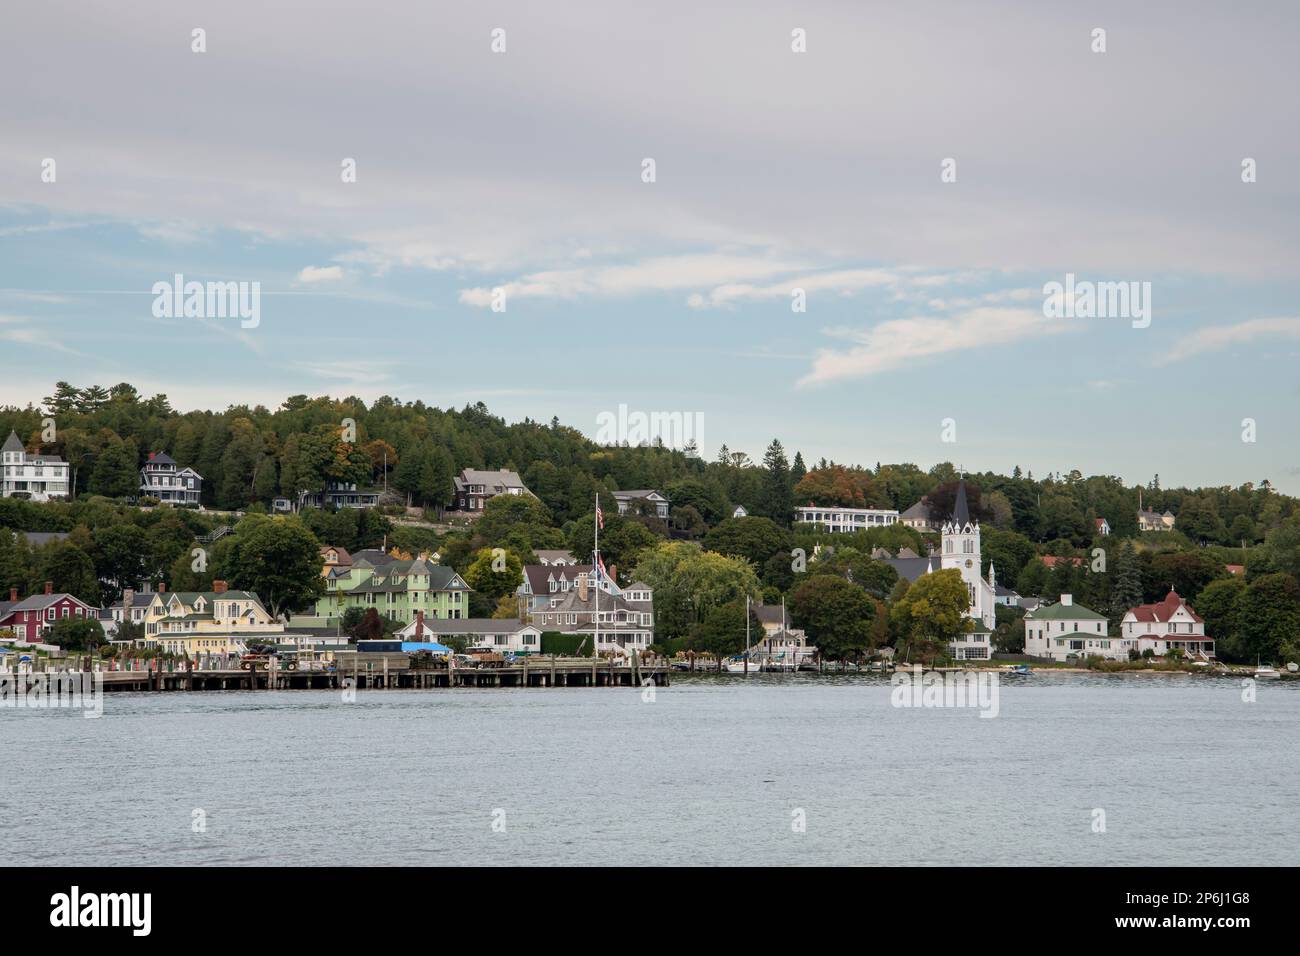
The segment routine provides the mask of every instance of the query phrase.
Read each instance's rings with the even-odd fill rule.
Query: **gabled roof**
[[[1149,622],[1166,623],[1183,607],[1196,623],[1203,623],[1203,619],[1199,617],[1180,595],[1175,590],[1171,589],[1162,601],[1154,604],[1146,604],[1130,609],[1126,615],[1131,614],[1138,621]]]
[[[164,452],[160,451],[150,453],[147,463],[167,465],[174,465],[178,463]]]
[[[653,489],[638,489],[613,492],[613,496],[617,499],[622,498],[648,498],[652,496],[664,497],[661,493]]]
[[[1043,605],[1034,610],[1026,612],[1025,620],[1042,621],[1107,621],[1106,617],[1082,605],[1074,603],[1068,605],[1060,602],[1048,605]]]
[[[900,519],[921,519],[930,520],[930,515],[927,498],[923,497],[910,507],[900,514]]]
[[[69,599],[87,608],[92,608],[89,604],[72,594],[64,592],[49,594],[39,594],[28,597],[13,604],[9,607],[9,612],[37,610],[43,610],[55,604],[64,599]]]
[[[589,564],[580,565],[529,565],[524,568],[524,576],[529,588],[534,595],[542,595],[551,593],[549,582],[553,580],[557,582],[564,580],[569,581],[571,586],[582,574],[590,575],[593,566]]]

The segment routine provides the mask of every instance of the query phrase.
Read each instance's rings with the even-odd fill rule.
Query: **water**
[[[332,691],[110,694],[98,721],[71,712],[0,711],[9,748],[0,780],[0,837],[32,863],[91,864],[903,864],[1296,865],[1300,858],[1293,822],[1300,797],[1300,682],[1261,683],[1256,703],[1242,703],[1240,679],[1162,675],[1036,675],[1001,682],[999,717],[981,720],[976,709],[894,709],[887,681],[875,676],[676,676],[650,703],[632,688],[360,692],[352,705]],[[1093,833],[1094,809],[1104,810],[1106,833]],[[206,815],[206,832],[193,832],[196,808]],[[801,809],[807,832],[791,829]]]

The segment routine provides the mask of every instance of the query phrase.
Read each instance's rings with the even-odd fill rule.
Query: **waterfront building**
[[[1127,611],[1121,622],[1121,633],[1126,640],[1134,640],[1139,653],[1149,650],[1155,655],[1163,656],[1174,650],[1180,651],[1189,658],[1207,660],[1215,657],[1214,639],[1206,635],[1204,621],[1172,587],[1165,598],[1157,603],[1140,605]]]
[[[897,523],[900,516],[898,511],[893,509],[861,508],[852,508],[832,506],[819,506],[811,504],[796,508],[796,519],[798,523],[823,525],[827,531],[836,533],[857,531],[877,527],[883,527]]]
[[[29,454],[13,430],[0,448],[0,492],[3,496],[42,502],[69,496],[71,487],[69,477],[70,465],[55,455]]]
[[[139,492],[141,496],[153,497],[164,503],[199,505],[203,479],[193,468],[180,468],[177,462],[164,452],[150,452],[148,459],[140,471],[141,481]]]
[[[229,590],[225,581],[215,580],[212,590],[204,592],[168,592],[163,585],[153,594],[145,616],[145,636],[137,644],[187,656],[245,654],[250,643],[284,644],[285,626],[273,618],[255,593],[241,590]]]
[[[804,630],[793,627],[784,604],[778,605],[761,605],[753,605],[753,610],[762,628],[762,635],[755,641],[750,655],[757,660],[771,660],[780,664],[795,666],[815,660],[818,649],[809,642]]]
[[[54,593],[52,582],[46,581],[43,593],[20,599],[17,588],[10,588],[9,601],[0,603],[0,629],[12,629],[16,640],[30,644],[43,643],[57,621],[69,618],[84,618],[99,619],[99,609],[66,592]]]
[[[417,611],[423,611],[427,619],[459,619],[468,617],[469,594],[472,590],[453,569],[433,563],[423,556],[406,561],[368,552],[357,552],[350,565],[339,564],[325,568],[325,591],[317,600],[313,615],[294,619],[305,626],[322,628],[335,627],[349,608],[375,609],[382,616],[403,624],[413,621]]]
[[[1136,649],[1136,641],[1109,635],[1107,617],[1075,602],[1070,594],[1062,594],[1058,603],[1042,606],[1026,613],[1023,621],[1026,654],[1061,661],[1097,656],[1113,660],[1128,660],[1130,649]]]
[[[446,644],[447,640],[459,638],[464,640],[466,648],[485,649],[501,652],[524,653],[540,653],[542,630],[537,626],[514,619],[465,618],[457,619],[428,619],[418,617],[393,635],[392,639],[415,643],[433,642]]]
[[[617,654],[645,650],[653,641],[653,591],[647,584],[637,582],[610,592],[603,584],[599,591],[591,585],[590,575],[583,573],[577,576],[575,586],[564,592],[553,594],[547,599],[545,606],[528,612],[529,620],[542,631],[555,631],[592,637],[596,652],[607,651]]]

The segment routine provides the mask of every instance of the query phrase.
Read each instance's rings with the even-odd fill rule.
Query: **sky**
[[[812,461],[956,463],[970,470],[1105,473],[1168,487],[1260,483],[1299,495],[1300,88],[1293,67],[1300,15],[1294,4],[1070,3],[683,3],[151,2],[100,7],[48,0],[0,11],[0,378],[0,404],[39,403],[57,380],[166,393],[179,410],[279,403],[290,394],[401,398],[445,407],[480,401],[508,420],[558,418],[596,437],[600,415],[617,409],[693,415],[706,458],[724,443],[757,459],[773,436]],[[190,281],[260,283],[260,320],[155,316],[153,286],[180,274]],[[1075,297],[1043,290],[1067,277],[1149,288],[1149,316],[1086,316]]]

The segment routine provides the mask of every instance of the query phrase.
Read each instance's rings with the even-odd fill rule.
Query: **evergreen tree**
[[[789,526],[793,510],[793,487],[791,483],[790,468],[782,445],[779,440],[773,439],[766,451],[764,458],[765,473],[760,490],[760,494],[755,510],[756,514],[767,517],[783,527]]]
[[[1140,569],[1136,553],[1131,542],[1125,539],[1121,544],[1114,556],[1113,570],[1114,582],[1111,591],[1110,618],[1113,623],[1119,623],[1126,611],[1143,603],[1143,589]]]

